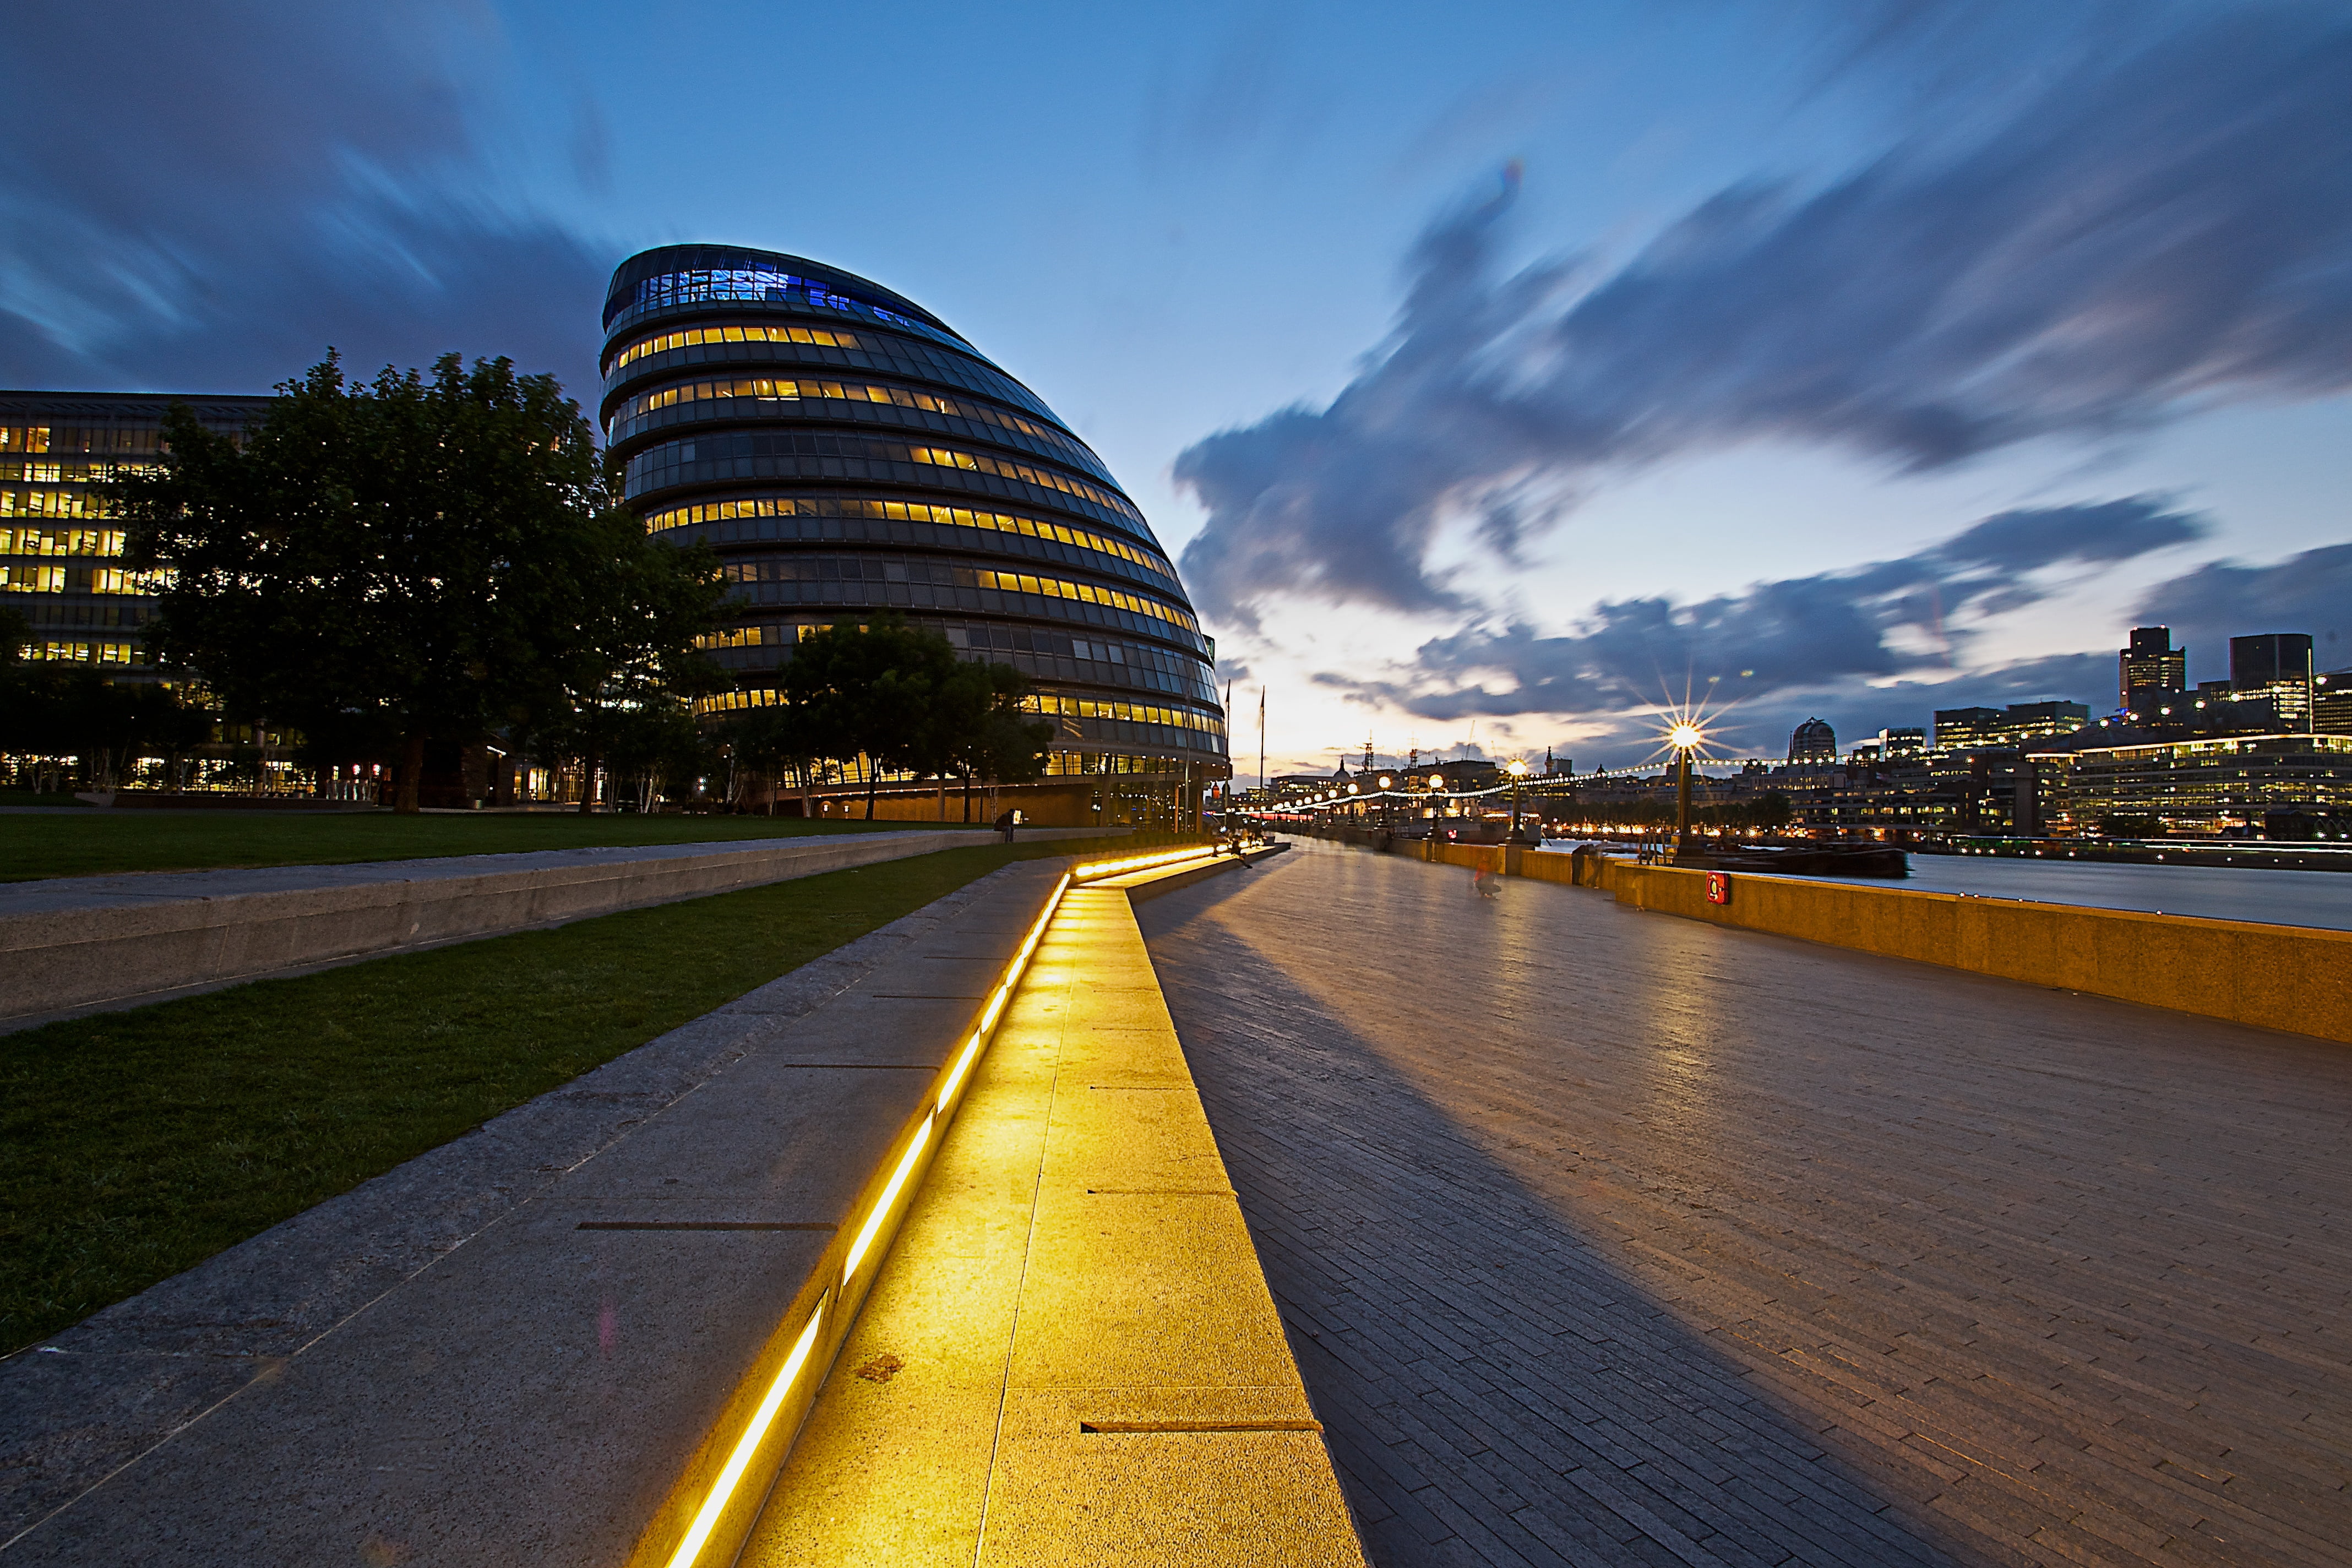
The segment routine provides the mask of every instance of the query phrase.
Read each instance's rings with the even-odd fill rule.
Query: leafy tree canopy
[[[442,356],[427,374],[387,368],[368,384],[349,383],[333,355],[280,390],[283,395],[241,443],[205,430],[184,406],[166,414],[167,460],[160,472],[118,480],[113,495],[135,563],[171,571],[149,643],[161,658],[196,669],[229,713],[262,716],[357,750],[398,750],[402,809],[413,811],[427,740],[471,741],[499,728],[548,729],[571,722],[581,707],[626,710],[668,677],[697,680],[693,639],[710,626],[724,591],[709,555],[653,543],[612,495],[590,426],[551,375],[517,376],[509,361]]]

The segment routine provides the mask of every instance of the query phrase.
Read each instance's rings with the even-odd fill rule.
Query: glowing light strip
[[[938,1124],[975,1060],[1074,880],[1065,872],[1005,973],[979,1027],[966,1042],[938,1096],[932,1114],[927,1116],[847,1252],[841,1272],[845,1288],[876,1239]],[[707,1542],[813,1349],[833,1291],[821,1296],[814,1310],[667,1567],[690,1568]]]
[[[973,1035],[967,1040],[935,1099],[936,1112],[946,1112],[1024,974],[1027,965],[1073,880],[1066,872],[1057,884],[1005,973]]]
[[[798,1341],[777,1374],[683,1540],[670,1560],[668,1568],[689,1568],[701,1551],[814,1347],[831,1293],[827,1292],[818,1302]]]
[[[911,1173],[919,1157],[927,1145],[937,1121],[937,1114],[927,1116],[851,1247],[843,1266],[844,1282],[856,1271],[864,1255],[873,1241],[902,1187]]]
[[[1091,879],[1172,863],[1188,858],[1215,856],[1219,850],[1217,846],[1192,846],[1156,855],[1137,857],[1122,860],[1082,865],[1076,867],[1071,874],[1076,879]]]

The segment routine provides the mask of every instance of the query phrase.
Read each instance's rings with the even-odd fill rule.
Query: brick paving
[[[1261,869],[1164,897],[1139,910],[1177,1026],[1375,1563],[2352,1563],[2352,1048],[1623,910],[1595,892],[1512,881],[1493,902],[1473,896],[1465,871],[1308,844]]]

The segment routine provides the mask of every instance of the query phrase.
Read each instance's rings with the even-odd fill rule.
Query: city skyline
[[[2352,472],[2341,286],[2352,215],[2325,173],[2343,161],[2352,36],[2337,8],[1745,6],[1696,16],[1622,5],[1486,6],[1440,30],[1382,9],[1096,19],[1047,7],[1003,19],[913,6],[898,15],[911,47],[846,55],[801,75],[768,142],[675,122],[678,100],[755,103],[761,62],[797,59],[798,15],[511,4],[378,16],[232,7],[203,22],[158,10],[127,29],[66,9],[16,17],[10,286],[0,297],[0,383],[23,387],[258,393],[337,345],[355,365],[507,352],[593,401],[595,342],[578,327],[620,257],[666,240],[766,244],[851,269],[930,303],[1045,397],[1128,485],[1183,570],[1240,709],[1236,773],[1254,774],[1255,690],[1270,688],[1272,771],[1325,763],[1370,729],[1384,751],[1483,749],[1629,763],[1651,750],[1649,705],[1716,682],[1725,729],[1766,755],[1813,713],[1852,734],[1951,707],[2063,698],[2099,704],[2127,627],[2166,621],[2189,649],[2189,681],[2224,677],[2230,634],[2308,632],[2323,669],[2352,663],[2352,553],[2339,499]],[[100,53],[102,80],[35,71],[35,61]],[[2061,237],[2057,217],[2087,189],[2108,193]]]

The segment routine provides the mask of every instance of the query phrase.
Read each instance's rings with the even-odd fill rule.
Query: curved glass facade
[[[797,257],[721,247],[680,245],[640,253],[617,268],[607,298],[600,418],[629,503],[660,538],[709,543],[731,583],[732,621],[706,643],[715,661],[747,673],[772,670],[806,630],[887,609],[943,634],[968,657],[1013,664],[1036,685],[1034,707],[1057,726],[1052,773],[1180,773],[1201,783],[1230,773],[1213,654],[1164,550],[1101,460],[1038,399],[928,310],[870,281]],[[713,710],[772,700],[755,679]]]

